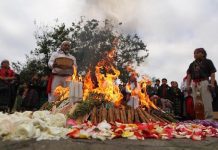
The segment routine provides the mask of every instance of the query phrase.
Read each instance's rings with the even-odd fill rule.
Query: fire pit
[[[93,81],[91,75],[91,71],[88,72],[82,81],[77,75],[77,71],[74,66],[74,73],[72,79],[68,79],[69,83],[69,88],[57,87],[55,91],[58,98],[58,100],[53,103],[48,105],[50,110],[64,113],[78,122],[82,123],[87,120],[90,120],[93,124],[97,124],[105,120],[110,123],[120,122],[123,123],[134,123],[165,122],[163,123],[177,122],[171,114],[165,112],[158,107],[150,100],[148,95],[146,91],[146,86],[152,82],[144,76],[141,81],[136,83],[136,87],[133,89],[131,84],[127,83],[125,88],[129,95],[131,103],[126,102],[122,93],[118,85],[115,84],[115,80],[119,77],[120,71],[116,69],[113,65],[112,61],[115,54],[115,49],[113,49],[107,53],[106,58],[102,60],[96,65],[95,69],[95,73],[96,81]],[[127,67],[128,71],[133,75],[138,75],[134,69]]]

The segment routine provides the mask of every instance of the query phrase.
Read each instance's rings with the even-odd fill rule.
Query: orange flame
[[[88,96],[91,90],[92,91],[94,89],[94,85],[91,79],[91,71],[89,70],[84,79],[83,88],[83,99],[85,100]]]
[[[107,52],[106,51],[106,56],[103,60],[99,61],[95,68],[95,74],[97,81],[98,85],[96,88],[95,85],[92,81],[92,77],[90,69],[84,78],[83,83],[83,100],[86,100],[90,93],[92,92],[101,94],[105,95],[105,99],[109,101],[114,103],[116,106],[120,105],[123,96],[120,91],[119,87],[115,84],[116,78],[117,80],[120,74],[120,71],[115,68],[112,63],[116,54],[115,51],[115,47],[113,47],[111,51]],[[138,96],[140,100],[140,103],[148,108],[153,108],[157,109],[157,108],[153,102],[149,99],[149,96],[146,91],[146,86],[152,84],[150,80],[144,76],[142,80],[139,83],[135,80],[136,88],[132,89],[129,83],[126,86],[126,90],[133,96]],[[58,86],[55,90],[56,95],[62,96],[62,99],[67,97],[67,93],[69,98],[69,88],[65,88]],[[77,69],[74,65],[73,67],[74,73],[71,80],[74,81],[82,81],[82,76],[78,77],[77,74]],[[130,66],[126,66],[126,70],[131,73],[131,77],[135,77],[135,79],[140,75]],[[118,41],[119,40],[115,40],[113,44],[116,46]]]
[[[56,87],[56,88],[54,92],[54,95],[60,99],[58,100],[64,100],[69,98],[70,93],[70,89],[69,87],[65,87],[60,86]],[[77,73],[77,69],[75,65],[72,66],[73,71],[73,75],[67,78],[66,80],[67,82],[76,81],[80,81],[81,83],[82,79],[82,76],[79,76],[78,78]]]
[[[134,82],[136,84],[135,87],[136,88],[131,89],[130,84],[129,82],[126,86],[127,91],[133,96],[138,96],[140,100],[141,105],[143,105],[147,107],[148,108],[153,107],[151,108],[157,109],[156,105],[150,100],[149,96],[146,91],[147,85],[151,85],[151,79],[150,81],[147,77],[143,76],[143,79],[138,83],[136,79],[137,79],[138,73],[136,73],[136,71],[129,66],[125,69],[131,73],[130,80],[135,80],[131,82]]]
[[[117,107],[119,105],[123,96],[120,91],[118,85],[115,84],[115,80],[117,79],[120,74],[120,71],[114,68],[112,64],[111,63],[113,60],[115,53],[115,49],[110,50],[112,51],[107,52],[107,56],[106,59],[101,61],[96,65],[95,70],[95,75],[97,79],[98,85],[98,87],[94,88],[94,86],[92,82],[90,73],[89,71],[84,80],[84,97],[82,98],[86,99],[89,93],[92,92],[93,92],[106,95],[105,96],[105,99],[109,101],[114,103]],[[102,73],[101,70],[105,70],[105,74]]]
[[[150,86],[152,82],[148,78],[144,76],[142,80],[139,82],[141,86],[141,90],[139,91],[141,91],[139,95],[140,101],[141,99],[141,104],[146,106],[148,108],[153,107],[151,108],[157,109],[156,105],[151,101],[148,94],[147,93],[146,89],[149,84]]]
[[[77,69],[75,65],[73,65],[73,72],[72,79],[73,81],[77,80]]]
[[[69,94],[70,90],[69,87],[65,87],[67,88],[60,86],[56,87],[56,88],[54,92],[54,95],[60,98],[59,100],[61,101],[66,99],[69,98]]]
[[[97,79],[98,83],[98,87],[93,90],[93,92],[100,93],[106,94],[105,95],[105,99],[112,102],[117,106],[119,105],[123,97],[123,96],[120,91],[118,86],[115,84],[115,80],[117,79],[120,74],[119,70],[116,70],[113,66],[109,66],[112,68],[110,68],[114,74],[106,73],[106,75],[102,74],[100,71],[102,68],[102,66],[98,66],[97,64],[96,68],[96,72],[95,72]]]

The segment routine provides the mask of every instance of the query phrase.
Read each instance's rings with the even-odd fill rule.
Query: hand
[[[215,91],[215,86],[211,84],[209,84],[208,87],[208,89],[211,93]]]
[[[52,67],[54,68],[58,66],[55,62]]]
[[[215,89],[215,86],[213,85],[210,86],[214,89]]]
[[[215,98],[216,97],[215,86],[211,84],[209,84],[208,87],[208,89],[211,93],[213,98]]]
[[[54,64],[53,63],[53,68],[62,68],[62,65]]]

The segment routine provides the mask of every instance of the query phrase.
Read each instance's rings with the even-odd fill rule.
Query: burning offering
[[[150,99],[146,91],[146,86],[152,83],[148,78],[144,76],[138,83],[137,79],[138,75],[134,69],[129,66],[125,69],[131,74],[128,83],[121,89],[115,82],[118,78],[121,72],[115,68],[113,62],[116,54],[115,49],[111,49],[113,50],[107,52],[104,59],[103,59],[96,64],[94,75],[96,80],[93,82],[93,74],[90,70],[83,79],[77,76],[77,71],[75,66],[74,69],[74,73],[72,79],[68,79],[69,83],[69,87],[65,88],[59,87],[56,88],[55,93],[60,98],[53,103],[48,105],[47,107],[54,112],[60,112],[77,121],[77,123],[82,123],[88,120],[90,120],[93,124],[97,124],[105,120],[110,123],[120,122],[123,123],[143,123],[158,122],[156,121],[168,123],[173,122],[177,122],[171,114],[165,112],[155,105]],[[120,91],[124,90],[125,95]]]
[[[72,77],[68,79],[69,87],[62,87],[60,86],[55,89],[55,93],[57,100],[52,103],[46,105],[41,109],[46,109],[51,111],[26,112],[23,114],[17,113],[10,115],[9,119],[5,115],[1,114],[2,118],[0,121],[4,123],[6,127],[0,126],[0,132],[2,139],[11,139],[16,140],[23,139],[36,138],[37,140],[46,139],[56,139],[69,137],[74,138],[89,139],[93,138],[102,140],[120,138],[124,138],[138,140],[143,140],[147,138],[163,139],[186,138],[196,140],[202,140],[208,137],[218,137],[218,127],[213,125],[216,123],[200,122],[180,122],[174,118],[173,114],[164,111],[156,105],[157,97],[150,98],[147,92],[147,86],[151,85],[151,80],[145,76],[138,82],[138,75],[134,69],[127,67],[130,75],[127,83],[121,87],[116,84],[116,80],[119,78],[120,72],[112,63],[115,55],[115,49],[113,49],[107,53],[106,58],[97,63],[94,72],[88,71],[84,78],[78,77],[76,68],[74,68],[74,73]],[[22,125],[20,122],[15,116],[23,116]]]

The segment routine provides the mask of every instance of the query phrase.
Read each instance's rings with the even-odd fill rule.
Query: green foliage
[[[83,74],[89,69],[94,70],[96,65],[98,61],[104,58],[106,52],[110,50],[114,47],[113,42],[115,38],[119,38],[119,42],[116,46],[116,56],[114,64],[121,72],[121,76],[120,77],[123,82],[127,82],[126,81],[128,74],[125,70],[125,66],[135,64],[140,65],[145,59],[148,55],[148,51],[145,44],[143,42],[137,35],[127,35],[120,33],[111,25],[109,20],[105,20],[104,22],[100,22],[94,19],[85,21],[86,20],[82,19],[77,23],[72,23],[72,25],[68,27],[64,24],[59,24],[49,28],[48,27],[40,28],[36,31],[35,35],[37,46],[31,53],[27,60],[26,64],[20,68],[22,75],[29,76],[29,73],[33,71],[36,73],[48,73],[49,71],[47,64],[51,54],[54,51],[58,48],[62,41],[66,40],[70,40],[72,43],[72,50],[69,52],[76,57],[77,61],[78,69],[78,73]],[[139,53],[144,51],[144,56],[139,56]],[[17,64],[18,66],[14,65],[18,70],[21,65]]]
[[[73,116],[68,116],[69,118],[76,119],[79,117],[82,117],[86,115],[87,114],[89,114],[94,107],[95,106],[99,106],[104,103],[105,103],[104,95],[102,94],[94,93],[90,93],[86,100],[83,101],[79,103],[74,112],[72,115]]]
[[[36,74],[48,74],[49,70],[50,71],[47,66],[47,63],[44,63],[41,59],[31,58],[27,57],[27,61],[25,65],[23,67],[22,65],[22,70],[20,71],[21,81],[22,82],[30,81],[33,75]]]

